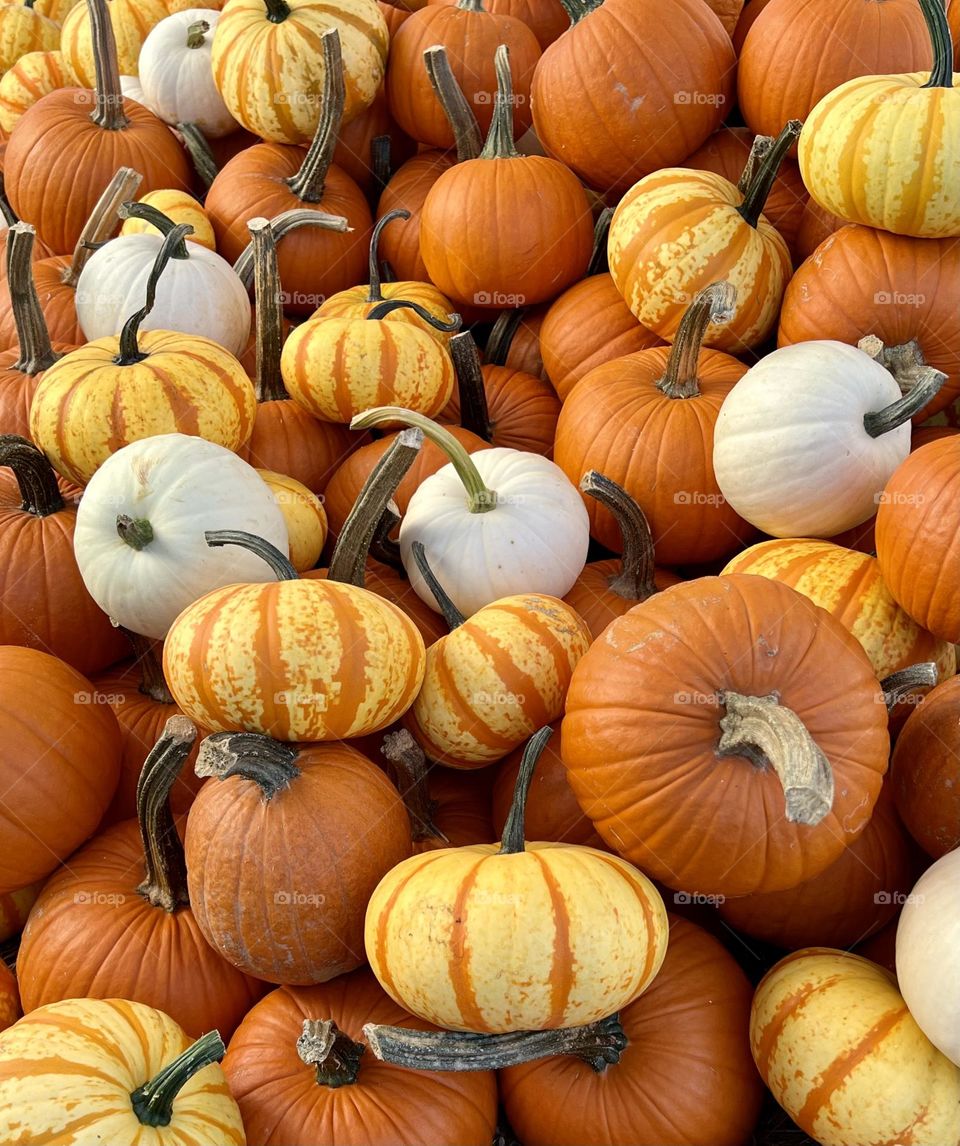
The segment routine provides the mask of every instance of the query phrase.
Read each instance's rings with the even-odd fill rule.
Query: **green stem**
[[[385,406],[372,408],[357,416],[350,423],[350,429],[366,429],[392,422],[399,422],[422,429],[425,437],[440,448],[453,466],[466,491],[468,510],[473,513],[489,512],[497,507],[497,494],[486,487],[475,464],[466,450],[448,430],[421,414],[398,407]]]
[[[170,805],[170,792],[197,737],[197,728],[183,715],[174,715],[167,720],[160,738],[144,762],[137,787],[136,801],[137,815],[144,852],[146,877],[136,891],[152,905],[170,913],[189,903],[185,857]]]
[[[36,517],[46,517],[63,509],[65,504],[59,488],[55,471],[44,453],[33,443],[22,437],[3,433],[0,437],[0,467],[8,467],[13,471],[22,500],[20,509]]]
[[[699,359],[708,325],[729,322],[733,315],[736,301],[736,288],[726,280],[705,287],[696,295],[684,314],[669,354],[664,374],[655,385],[670,399],[685,399],[699,396]]]
[[[255,782],[259,787],[264,800],[268,802],[281,791],[287,788],[301,774],[296,762],[299,750],[297,746],[279,742],[264,734],[245,732],[218,732],[206,737],[201,744],[194,773],[200,778],[213,778],[222,781],[235,776]]]
[[[129,167],[120,167],[101,195],[85,225],[74,250],[71,262],[61,275],[61,283],[75,289],[82,271],[92,253],[112,237],[118,226],[120,205],[135,196],[143,178],[141,174]]]
[[[7,250],[7,272],[8,290],[17,333],[19,354],[11,369],[29,376],[33,376],[51,367],[62,356],[53,350],[48,329],[33,278],[31,258],[35,239],[35,229],[28,224],[17,222],[8,229]]]
[[[339,1029],[334,1020],[307,1020],[303,1022],[302,1033],[296,1044],[297,1053],[303,1063],[316,1066],[316,1083],[333,1089],[355,1083],[359,1075],[361,1058],[366,1048],[364,1044],[355,1042]]]
[[[124,111],[124,101],[120,85],[118,56],[115,36],[105,0],[87,0],[90,22],[92,47],[95,70],[95,109],[89,118],[103,129],[113,131],[126,129],[130,122]]]
[[[515,786],[513,799],[507,819],[504,825],[501,841],[500,854],[517,854],[525,851],[525,809],[530,786],[536,766],[547,742],[553,734],[553,727],[546,725],[531,736],[524,748]]]
[[[755,229],[782,162],[798,137],[803,126],[800,120],[790,120],[776,138],[765,156],[757,162],[754,176],[744,193],[743,201],[738,210],[743,219]]]
[[[595,223],[593,249],[586,273],[586,277],[605,273],[609,271],[608,258],[608,239],[610,226],[614,212],[613,208],[603,208]]]
[[[172,219],[155,207],[146,203],[138,202],[127,202],[122,204],[118,210],[118,214],[121,219],[134,218],[148,223],[160,232],[163,237],[169,236],[177,225]],[[185,239],[181,236],[179,243],[172,249],[170,257],[177,259],[189,259],[189,252]]]
[[[140,351],[138,343],[139,327],[154,306],[157,286],[160,278],[169,260],[183,243],[184,236],[194,232],[194,228],[188,224],[177,224],[164,238],[148,278],[146,292],[145,306],[130,316],[122,328],[119,340],[119,353],[112,361],[117,365],[123,366],[132,365],[145,359],[148,356]]]
[[[131,548],[137,551],[141,551],[154,540],[154,533],[151,523],[146,519],[134,519],[125,514],[119,514],[116,519],[116,526],[117,532],[122,541]]]
[[[208,141],[196,123],[178,122],[176,128],[182,138],[192,164],[205,189],[208,190],[219,173],[218,166]]]
[[[206,543],[211,548],[236,545],[262,558],[270,567],[278,581],[299,580],[299,574],[287,557],[268,541],[245,531],[225,530],[206,531],[204,535]]]
[[[453,132],[458,163],[478,158],[483,146],[483,137],[475,114],[450,67],[446,49],[441,45],[434,45],[423,52],[424,62],[430,84],[444,112]]]
[[[643,602],[657,592],[655,580],[654,545],[649,524],[643,511],[637,503],[619,484],[594,470],[586,472],[580,483],[580,489],[600,502],[615,518],[623,541],[620,574],[608,581],[609,590],[625,600]]]
[[[435,600],[448,627],[452,631],[464,624],[467,619],[453,602],[440,583],[429,564],[424,545],[419,541],[413,541],[412,546],[412,554],[423,579]]]
[[[133,1109],[139,1120],[144,1126],[159,1127],[168,1126],[173,1118],[175,1100],[185,1084],[205,1067],[221,1061],[226,1050],[222,1039],[217,1031],[212,1031],[201,1038],[179,1056],[155,1077],[132,1092],[130,1098]]]
[[[388,213],[378,220],[373,229],[369,251],[369,289],[365,302],[370,303],[378,303],[384,301],[382,290],[382,282],[379,261],[379,243],[381,234],[386,225],[397,219],[410,219],[410,212],[404,209],[398,209]]]
[[[336,149],[345,103],[346,93],[339,32],[331,27],[321,37],[324,74],[321,113],[316,133],[298,172],[286,181],[292,192],[303,202],[319,203],[323,197],[325,180]]]
[[[188,26],[187,31],[186,47],[190,49],[194,49],[202,47],[204,43],[206,33],[210,31],[210,26],[208,22],[204,20],[200,20]]]
[[[953,45],[951,33],[945,10],[944,0],[920,0],[920,5],[932,43],[934,62],[929,81],[923,87],[928,88],[941,87],[950,89],[953,85]]]
[[[261,216],[248,221],[254,264],[254,275],[256,310],[256,370],[255,389],[258,402],[283,400],[289,397],[283,382],[280,367],[283,337],[282,309],[280,291],[279,269],[275,238],[269,221]]]
[[[267,18],[272,23],[279,24],[285,21],[291,12],[289,5],[283,0],[264,0]]]
[[[504,44],[500,44],[495,51],[495,64],[497,79],[497,90],[492,121],[480,159],[522,158],[515,145],[513,125],[513,94],[512,77],[509,64],[509,48]]]
[[[480,355],[472,334],[467,330],[454,336],[451,340],[449,346],[457,380],[460,411],[460,426],[488,442],[492,442],[494,430],[490,417]]]
[[[918,371],[916,384],[902,397],[879,411],[871,411],[864,415],[863,422],[866,432],[873,438],[877,438],[906,423],[935,397],[946,380],[948,375],[931,367],[923,367]]]
[[[341,216],[336,216],[306,208],[296,208],[276,215],[269,221],[275,242],[279,242],[286,234],[303,226],[308,226],[345,233],[351,229],[347,219]],[[234,269],[244,286],[248,289],[255,279],[255,263],[253,245],[251,241],[234,263]]]
[[[380,320],[393,311],[400,309],[410,309],[434,329],[446,333],[452,333],[458,331],[463,323],[460,314],[452,314],[448,323],[438,319],[418,303],[408,300],[393,298],[377,303],[373,309],[365,316],[369,320]]]

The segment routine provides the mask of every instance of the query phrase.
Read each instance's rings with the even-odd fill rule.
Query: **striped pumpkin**
[[[777,539],[754,545],[728,562],[722,574],[745,573],[763,576],[790,586],[830,613],[860,641],[880,679],[919,662],[935,661],[941,682],[956,672],[956,656],[953,644],[938,639],[915,623],[895,601],[883,580],[876,558],[826,541],[807,539]]]
[[[39,51],[52,51],[58,47],[60,39],[60,28],[55,22],[35,11],[32,5],[25,2],[21,4],[0,6],[0,73],[13,66],[24,54]]]
[[[264,469],[257,469],[260,476],[271,490],[284,518],[288,532],[290,559],[295,569],[300,573],[317,566],[327,535],[327,520],[322,501],[302,483],[286,475]]]
[[[590,644],[591,636],[586,624],[572,608],[552,596],[528,594],[503,598],[478,610],[469,620],[427,649],[424,682],[408,717],[410,729],[431,759],[456,767],[482,766],[503,758],[539,728],[560,716],[573,669]]]
[[[244,1146],[246,1140],[240,1115],[218,1063],[224,1048],[216,1032],[195,1044],[165,1013],[131,1001],[75,999],[39,1007],[0,1035],[0,1140],[42,1146],[86,1146],[94,1142],[113,1142],[127,1146],[183,1146],[190,1142],[216,1142],[218,1146]],[[178,1088],[151,1086],[176,1060]],[[152,1099],[150,1114],[145,1108],[147,1099]]]
[[[201,203],[186,191],[174,189],[162,189],[146,193],[138,201],[153,207],[176,223],[189,224],[193,229],[193,233],[186,236],[187,241],[198,243],[212,251],[217,249],[212,225]],[[154,225],[143,219],[128,217],[124,221],[120,231],[121,236],[136,234],[156,235],[157,230]],[[2,97],[2,81],[0,81],[0,97]]]
[[[387,24],[373,0],[227,0],[218,23],[212,49],[212,65],[215,84],[232,115],[243,126],[266,141],[308,144],[317,128],[321,109],[324,73],[320,43],[322,33],[334,27],[339,33],[343,58],[346,98],[343,123],[348,124],[373,102],[384,77],[388,43]]]
[[[890,1142],[918,1146],[956,1146],[960,1141],[960,1070],[932,1045],[911,1016],[891,974],[870,961],[840,950],[808,947],[781,960],[760,982],[753,1001],[750,1028],[751,1049],[760,1074],[778,1101],[801,1128],[823,1146],[881,1146]]]
[[[116,40],[120,74],[134,77],[138,76],[138,63],[141,47],[152,28],[170,14],[163,0],[111,0],[107,7]],[[87,3],[75,5],[64,21],[59,43],[66,72],[75,86],[94,89],[96,79],[90,17]]]
[[[8,134],[24,112],[45,95],[67,85],[69,81],[64,69],[62,53],[58,50],[26,52],[0,79],[0,128]]]

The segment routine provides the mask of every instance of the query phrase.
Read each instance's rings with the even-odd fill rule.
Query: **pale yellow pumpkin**
[[[327,535],[327,517],[321,500],[302,483],[286,475],[259,468],[257,472],[273,493],[287,526],[289,541],[289,555],[291,563],[297,571],[301,573],[314,568],[318,563]]]
[[[193,227],[193,233],[186,236],[187,241],[195,242],[211,250],[216,251],[215,238],[211,222],[200,202],[187,192],[173,189],[162,189],[146,193],[139,201],[159,210],[175,223],[188,224]],[[120,231],[120,235],[139,234],[156,235],[156,228],[149,222],[131,217],[125,220]],[[0,81],[0,97],[2,97],[2,81]]]

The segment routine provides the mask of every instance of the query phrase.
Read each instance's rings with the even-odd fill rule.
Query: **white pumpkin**
[[[219,254],[197,243],[181,243],[181,254],[171,257],[157,287],[154,307],[141,326],[142,330],[168,330],[207,337],[239,357],[247,347],[251,323],[251,306],[248,292],[230,264]],[[76,307],[79,322],[87,341],[118,334],[129,317],[143,306],[147,282],[164,238],[160,233],[119,235],[94,252],[87,261],[77,282]],[[134,204],[130,210],[143,210],[144,204]]]
[[[121,92],[124,97],[131,99],[145,107],[145,98],[139,77],[120,75],[120,80]]]
[[[288,554],[288,536],[284,516],[275,498],[256,470],[229,450],[200,438],[177,433],[142,439],[118,450],[103,464],[86,486],[78,510],[74,539],[76,559],[85,585],[93,598],[115,623],[148,637],[162,639],[180,612],[209,591],[235,582],[265,582],[275,577],[262,559],[238,547],[209,548],[205,542],[204,531],[231,529],[254,533]]]
[[[837,341],[815,341],[779,348],[751,368],[726,396],[716,424],[713,460],[717,481],[724,498],[739,515],[764,532],[777,537],[831,537],[865,521],[875,514],[885,484],[910,451],[910,418],[936,391],[946,376],[930,369],[906,399],[892,375],[860,349]],[[884,412],[879,422],[873,416]]]
[[[956,1065],[960,1066],[960,849],[940,857],[920,878],[903,906],[896,935],[896,970],[901,992],[913,1017],[929,1040]]]
[[[168,16],[152,28],[141,48],[138,67],[145,105],[167,124],[194,123],[206,137],[221,137],[238,129],[239,125],[229,112],[214,82],[211,61],[213,35],[220,15],[218,11],[192,8]]]
[[[580,493],[557,465],[542,456],[507,448],[491,448],[469,456],[453,436],[424,416],[394,407],[378,407],[355,418],[350,428],[364,428],[398,420],[419,428],[451,457],[451,462],[423,481],[410,500],[399,531],[401,559],[415,593],[434,610],[440,610],[416,563],[412,549],[414,542],[422,542],[431,570],[460,612],[467,616],[503,597],[536,592],[562,598],[571,588],[585,565],[589,541],[589,518]],[[489,509],[471,508],[471,501],[493,506]]]

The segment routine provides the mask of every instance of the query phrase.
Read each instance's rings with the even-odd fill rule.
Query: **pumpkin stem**
[[[617,1014],[584,1026],[490,1035],[465,1032],[427,1031],[369,1023],[364,1025],[363,1033],[369,1047],[377,1059],[412,1069],[439,1071],[491,1070],[506,1068],[557,1054],[578,1057],[599,1074],[609,1066],[618,1064],[629,1042]]]
[[[62,283],[75,289],[81,273],[91,254],[113,236],[118,224],[118,212],[122,203],[133,198],[142,182],[142,175],[130,167],[120,167],[109,182],[86,222],[77,243],[70,263],[61,276]]]
[[[8,227],[12,227],[15,224],[20,221],[10,203],[5,190],[5,184],[2,172],[0,172],[0,214]]]
[[[135,519],[125,514],[119,514],[116,519],[116,526],[117,532],[122,541],[131,548],[137,551],[141,551],[154,540],[154,533],[151,523],[146,519]]]
[[[386,507],[377,525],[370,547],[370,556],[377,561],[391,568],[405,578],[406,572],[403,566],[398,542],[390,536],[402,520],[395,510],[395,503],[391,502]]]
[[[607,208],[602,209],[595,223],[593,249],[586,273],[586,277],[607,273],[609,269],[607,248],[608,244],[609,230],[614,212],[613,208]]]
[[[380,135],[371,140],[370,153],[371,190],[368,197],[371,205],[371,209],[375,211],[383,191],[392,176],[393,171],[392,154],[392,138],[388,135]]]
[[[917,340],[913,339],[893,347],[887,347],[877,335],[868,335],[858,341],[858,348],[889,371],[897,382],[904,395],[923,378],[922,371],[927,365],[921,348]]]
[[[938,682],[938,670],[935,662],[920,662],[891,674],[881,680],[880,684],[888,713],[892,713],[897,705],[919,688],[934,687]]]
[[[759,163],[767,157],[775,141],[774,137],[759,135],[755,137],[739,180],[737,186],[740,193],[744,195],[757,177]]]
[[[299,574],[285,555],[268,541],[248,532],[231,530],[219,530],[217,531],[205,531],[204,535],[206,543],[209,547],[220,547],[228,545],[237,545],[262,558],[270,567],[278,581],[299,580]]]
[[[906,423],[935,397],[946,380],[947,375],[931,367],[922,367],[917,373],[915,384],[906,394],[883,409],[866,413],[863,418],[863,424],[866,431],[872,438],[877,438],[893,430]]]
[[[124,111],[124,99],[121,88],[116,39],[108,11],[106,0],[87,0],[90,19],[92,47],[95,71],[95,109],[89,118],[102,129],[113,131],[126,129],[130,122]]]
[[[8,467],[13,471],[22,500],[21,510],[37,517],[45,517],[64,508],[65,503],[61,494],[55,471],[46,456],[36,445],[25,438],[16,435],[4,434],[0,436],[0,467]]]
[[[499,855],[518,854],[525,850],[524,832],[525,828],[525,809],[530,786],[536,766],[547,742],[553,734],[553,728],[547,724],[532,735],[525,745],[515,786],[513,800],[503,830]]]
[[[197,737],[197,729],[184,715],[174,715],[167,720],[160,738],[145,760],[138,782],[136,796],[137,816],[144,850],[146,879],[137,887],[137,892],[152,905],[170,913],[189,903],[184,849],[179,837],[170,805],[170,792]]]
[[[210,31],[210,24],[205,20],[200,20],[189,25],[187,31],[186,47],[190,49],[195,49],[203,46],[206,33]]]
[[[164,238],[155,260],[147,281],[145,306],[127,318],[119,338],[119,353],[113,359],[114,364],[121,366],[132,365],[144,360],[148,356],[140,351],[138,343],[139,327],[154,306],[157,286],[160,278],[169,260],[183,244],[184,236],[194,232],[194,228],[188,224],[177,224]]]
[[[298,208],[281,213],[270,220],[270,227],[275,241],[279,242],[286,234],[303,226],[312,226],[344,233],[352,231],[346,218],[303,208]],[[235,262],[234,270],[248,290],[255,278],[255,262],[253,244],[251,241]]]
[[[560,0],[562,6],[570,18],[572,24],[576,24],[602,5],[603,0]]]
[[[493,441],[494,428],[490,418],[479,351],[470,331],[465,331],[454,336],[450,341],[449,348],[454,365],[457,380],[460,410],[460,426],[489,442]]]
[[[279,272],[275,237],[269,221],[261,216],[247,222],[253,255],[256,312],[256,367],[255,390],[258,402],[283,400],[289,397],[282,379],[280,367],[283,335]]]
[[[526,314],[526,310],[522,308],[511,308],[502,310],[492,327],[485,347],[484,357],[487,364],[501,366],[506,366],[513,340]]]
[[[721,734],[717,749],[719,756],[743,756],[760,769],[773,768],[781,782],[785,796],[786,820],[815,827],[828,814],[833,804],[834,780],[831,765],[795,712],[780,704],[776,696],[748,696],[728,691],[721,696],[727,712],[720,722]]]
[[[495,66],[497,78],[497,87],[492,122],[480,158],[491,159],[522,158],[515,145],[513,123],[513,107],[514,101],[512,79],[509,63],[509,48],[504,44],[500,44],[495,51]]]
[[[382,517],[399,485],[417,457],[423,442],[423,433],[418,429],[406,429],[398,434],[366,479],[343,525],[328,568],[328,579],[362,588],[365,580],[365,567],[371,543]]]
[[[923,87],[928,89],[936,87],[949,88],[953,87],[953,42],[943,0],[920,0],[920,5],[932,43],[934,62],[929,81]]]
[[[422,577],[435,600],[448,628],[452,631],[464,624],[467,619],[453,602],[440,583],[429,564],[427,559],[424,545],[419,541],[414,541],[412,545],[412,554]]]
[[[182,138],[193,167],[200,179],[205,189],[208,190],[219,173],[219,168],[208,141],[196,123],[178,122],[175,128]]]
[[[200,778],[214,778],[221,782],[235,775],[259,784],[264,801],[268,802],[281,791],[289,786],[300,774],[296,761],[298,750],[295,745],[282,743],[260,733],[240,732],[220,732],[209,735],[201,744],[194,772]]]
[[[369,289],[365,302],[370,303],[378,303],[384,301],[382,290],[382,282],[379,261],[379,242],[381,234],[385,226],[396,219],[410,219],[410,212],[404,209],[398,209],[388,213],[378,220],[372,231],[369,253]]]
[[[446,333],[458,332],[463,322],[459,314],[451,314],[449,322],[444,322],[433,315],[422,306],[413,301],[396,298],[391,298],[378,303],[373,308],[365,317],[369,320],[381,320],[388,314],[399,309],[410,309],[434,329]]]
[[[457,161],[461,162],[478,158],[483,146],[483,137],[475,114],[450,67],[446,49],[441,45],[435,45],[424,51],[423,58],[430,84],[452,129],[455,142]]]
[[[35,239],[35,229],[29,224],[17,222],[8,229],[7,251],[7,278],[12,310],[18,337],[19,355],[11,369],[32,377],[53,365],[62,356],[53,350],[48,329],[33,278],[31,257]]]
[[[737,211],[749,225],[756,228],[761,214],[774,182],[784,159],[798,137],[802,128],[802,120],[790,120],[775,139],[768,152],[756,164],[754,176],[743,193],[744,199]]]
[[[592,469],[584,475],[580,483],[581,491],[593,497],[614,516],[623,540],[621,564],[621,572],[608,580],[608,589],[625,600],[643,602],[657,592],[655,581],[654,543],[649,524],[641,507],[619,484]]]
[[[218,1031],[212,1031],[202,1037],[167,1066],[154,1078],[133,1091],[130,1097],[134,1112],[143,1125],[157,1127],[169,1125],[173,1117],[175,1100],[183,1086],[200,1071],[211,1064],[222,1061],[226,1048]]]
[[[125,628],[121,629],[132,646],[135,661],[140,670],[141,680],[139,687],[140,692],[160,704],[173,705],[175,701],[168,688],[156,650],[156,643],[152,640]]]
[[[411,824],[414,843],[435,838],[449,844],[448,838],[432,823],[437,804],[430,797],[427,785],[428,763],[422,748],[405,728],[384,736],[381,752],[394,768],[396,786],[400,790]]]
[[[669,354],[664,374],[656,385],[668,398],[683,399],[699,396],[699,359],[708,325],[727,323],[733,317],[737,292],[732,283],[721,281],[705,288],[696,295],[685,312]]]
[[[399,421],[422,430],[425,437],[436,445],[445,453],[465,488],[469,512],[482,513],[495,509],[497,505],[497,494],[486,487],[475,464],[466,450],[449,431],[424,415],[398,407],[385,406],[372,408],[354,417],[350,424],[350,429],[366,429],[386,423]]]
[[[278,24],[284,22],[290,14],[291,10],[288,4],[283,0],[264,0],[267,18],[271,23]]]
[[[316,1080],[319,1085],[335,1088],[355,1083],[359,1074],[361,1058],[366,1048],[364,1044],[355,1042],[339,1029],[334,1020],[308,1020],[303,1021],[302,1033],[296,1045],[298,1055],[306,1065],[316,1065]]]
[[[332,163],[340,129],[346,97],[340,38],[336,27],[323,32],[321,39],[324,74],[321,106],[322,110],[316,133],[298,172],[286,181],[291,190],[303,202],[317,203],[322,200],[327,173]]]
[[[140,202],[125,202],[118,208],[118,214],[121,219],[133,218],[149,223],[165,237],[171,234],[177,224],[168,216],[152,205]],[[177,259],[189,259],[189,253],[185,239],[182,234],[179,243],[172,249],[170,257]]]

